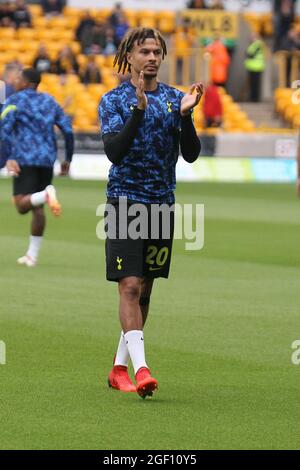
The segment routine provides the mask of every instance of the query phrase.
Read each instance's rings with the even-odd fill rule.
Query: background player
[[[136,202],[144,204],[149,208],[153,204],[174,204],[175,168],[179,152],[179,143],[184,159],[189,162],[195,161],[200,153],[200,143],[194,127],[191,115],[192,109],[198,104],[203,93],[203,86],[199,83],[193,85],[189,93],[184,95],[181,91],[158,82],[157,74],[162,61],[167,52],[165,41],[158,31],[148,28],[137,28],[130,31],[121,42],[115,60],[119,72],[131,71],[131,79],[103,96],[99,109],[105,152],[113,165],[110,170],[107,191],[108,200],[118,211],[120,204],[118,198],[126,197],[130,203]],[[109,384],[116,389],[129,392],[135,390],[143,397],[150,395],[157,387],[157,381],[152,377],[145,359],[143,327],[147,317],[153,281],[156,277],[168,277],[172,246],[173,224],[171,219],[171,234],[169,239],[150,240],[113,239],[108,236],[106,243],[107,279],[117,281],[119,285],[120,305],[119,313],[122,331],[113,368],[109,376]],[[136,382],[136,389],[130,379],[127,370],[129,356],[133,364]],[[163,248],[165,254],[163,266],[157,266],[157,257]]]
[[[2,148],[1,154],[6,163],[7,170],[13,177],[13,192],[15,205],[20,214],[25,214],[31,211],[32,215],[31,231],[29,247],[26,255],[18,259],[18,263],[31,267],[36,265],[45,227],[45,215],[43,206],[46,202],[55,216],[59,216],[61,212],[61,206],[57,199],[55,188],[51,184],[53,173],[53,168],[56,158],[56,141],[54,129],[54,125],[58,126],[64,135],[66,147],[66,161],[62,163],[62,175],[68,174],[73,152],[73,135],[71,122],[53,98],[46,94],[37,92],[37,88],[40,82],[40,74],[36,69],[28,68],[20,72],[15,85],[17,92],[6,101],[1,114],[1,136]]]

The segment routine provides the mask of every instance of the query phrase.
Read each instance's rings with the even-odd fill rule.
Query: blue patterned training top
[[[51,96],[44,93],[39,93],[32,89],[26,89],[16,93],[7,99],[2,109],[1,120],[1,155],[4,160],[13,159],[17,161],[20,166],[37,166],[52,167],[56,159],[56,141],[54,129],[54,125],[58,126],[65,136],[72,134],[72,126],[70,118],[66,116],[62,109]]]
[[[125,196],[131,200],[147,203],[173,203],[176,180],[175,175],[175,167],[178,159],[179,149],[180,125],[181,120],[180,111],[181,100],[184,95],[181,91],[159,82],[157,88],[154,92],[146,92],[148,103],[143,119],[136,136],[127,154],[118,165],[111,165],[107,190],[107,197],[114,198]],[[99,106],[99,114],[102,134],[118,132],[122,129],[137,104],[136,89],[131,82],[125,82],[103,96]]]

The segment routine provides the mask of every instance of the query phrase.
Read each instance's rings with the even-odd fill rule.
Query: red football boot
[[[150,370],[146,367],[141,367],[137,372],[135,376],[136,382],[137,382],[136,389],[137,393],[144,399],[147,396],[152,396],[154,391],[158,388],[158,382],[152,377],[151,376]]]
[[[125,392],[136,392],[136,388],[134,384],[132,382],[128,374],[128,369],[126,366],[118,365],[113,367],[109,375],[108,382],[109,387]]]

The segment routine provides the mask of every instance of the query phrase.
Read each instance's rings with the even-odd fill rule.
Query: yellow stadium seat
[[[69,27],[70,28],[74,30],[76,30],[77,26],[79,25],[80,19],[79,17],[68,17]]]
[[[74,31],[72,30],[57,30],[53,28],[53,31],[56,32],[56,38],[59,38],[60,41],[65,42],[69,42],[74,40]]]
[[[9,63],[18,60],[18,55],[19,55],[18,51],[6,51],[6,52],[1,54],[1,57],[2,63]]]
[[[17,40],[11,40],[11,42],[10,40],[8,44],[9,46],[9,50],[12,51],[19,51],[22,46],[22,42]]]
[[[292,92],[293,91],[289,88],[277,88],[275,91],[275,98],[287,97],[291,96]]]
[[[103,66],[108,67],[106,68],[112,69],[113,67],[114,60],[115,56],[114,55],[111,55],[104,57],[105,61],[104,60]]]
[[[295,116],[294,115],[292,123],[294,128],[299,128],[300,126],[300,114],[299,114]]]
[[[81,51],[81,47],[80,43],[76,41],[73,41],[69,43],[70,46],[72,50],[75,55],[79,54]]]
[[[98,10],[93,10],[93,13],[92,13],[96,20],[97,19],[99,21],[106,21],[111,14],[111,11],[113,11],[109,8],[102,8]]]
[[[89,8],[89,12],[91,16],[95,19],[96,19],[97,15],[100,14],[99,11],[99,9],[93,8]]]
[[[87,63],[88,59],[88,57],[86,55],[82,54],[78,54],[76,57],[76,59],[80,68],[83,69],[84,69]]]
[[[222,96],[221,94],[221,99],[223,106],[225,106],[232,103],[233,101],[232,97],[230,95],[224,94]]]
[[[85,86],[83,83],[79,82],[80,83],[74,83],[72,87],[74,95],[76,95],[76,100],[77,98],[80,100],[82,94],[83,98],[81,99],[89,99],[89,96]],[[79,96],[80,94],[80,98]]]
[[[96,101],[92,100],[87,102],[86,102],[83,108],[87,115],[91,120],[93,120],[97,119],[97,110],[98,104]]]
[[[130,27],[133,28],[137,27],[138,23],[138,16],[136,11],[134,10],[126,9],[125,12],[126,18]]]
[[[56,31],[52,29],[44,28],[46,29],[37,29],[36,32],[36,36],[39,41],[44,41],[42,42],[51,41],[58,41],[57,31]]]
[[[39,92],[48,93],[49,93],[49,91],[47,85],[45,85],[42,81],[39,85],[38,90]]]
[[[22,40],[26,39],[25,40],[29,39],[32,40],[36,39],[36,33],[35,29],[25,28],[19,28],[17,32],[17,35],[18,39]]]
[[[46,40],[42,42],[46,47],[48,51],[55,51],[57,53],[62,49],[63,45],[59,42],[55,41],[51,39],[50,40]]]
[[[106,94],[106,86],[102,84],[90,84],[88,85],[87,86],[87,91],[89,92],[91,99],[96,101],[97,103],[103,95],[105,92]]]
[[[60,30],[63,30],[72,28],[72,26],[69,21],[69,18],[67,17],[54,17],[48,20],[48,27]]]
[[[277,112],[282,113],[284,110],[291,102],[291,101],[289,97],[287,98],[282,98],[278,99],[275,103],[275,108]]]
[[[254,130],[255,129],[255,125],[254,122],[248,119],[246,120],[240,124],[240,129],[243,131],[250,132]]]
[[[48,19],[46,17],[42,16],[41,17],[37,17],[33,18],[33,22],[34,28],[39,28],[44,29],[42,28],[47,28],[48,23]]]
[[[106,92],[106,88],[104,84],[88,84],[86,87],[88,92],[93,95],[97,94],[101,95],[105,93]]]
[[[269,14],[262,15],[263,31],[263,33],[267,36],[272,36],[273,32],[273,26],[272,15],[271,13]]]
[[[84,10],[80,8],[78,8],[66,6],[63,10],[63,15],[69,17],[74,17],[79,18],[81,17]]]
[[[32,16],[35,17],[41,16],[43,14],[43,10],[41,5],[35,4],[29,4],[28,7]]]
[[[39,46],[39,42],[35,41],[36,40],[25,39],[23,41],[22,39],[23,49],[25,51],[33,51],[35,54],[37,51]]]
[[[89,102],[90,98],[90,96],[88,92],[83,84],[79,84],[82,86],[81,91],[76,93],[75,98],[76,103],[80,106],[79,107],[78,112],[84,107],[87,102]]]
[[[76,85],[81,82],[80,81],[79,76],[75,74],[68,74],[66,80],[67,80],[67,84],[68,86],[72,86],[72,88],[75,84]]]
[[[0,64],[3,65],[7,64],[9,61],[8,56],[6,50],[5,52],[1,52],[0,57]]]
[[[284,109],[283,113],[284,117],[284,118],[290,122],[292,122],[292,121],[295,116],[300,114],[300,105],[290,104]]]
[[[16,37],[16,33],[15,29],[11,28],[1,27],[0,30],[0,39],[14,39]]]
[[[42,83],[46,85],[53,84],[58,84],[58,80],[59,78],[56,74],[44,73],[42,76]]]
[[[101,55],[97,55],[96,57],[95,55],[95,61],[97,65],[101,70],[103,66],[104,68],[106,64],[106,60],[105,56]]]
[[[221,86],[218,86],[218,92],[220,96],[225,96],[226,94],[225,88]]]
[[[117,77],[112,75],[104,75],[106,76],[102,76],[103,82],[110,91],[113,88],[117,87],[119,83],[119,81]]]
[[[32,66],[32,65],[34,58],[35,55],[34,52],[26,52],[22,53],[19,53],[18,58],[21,63],[25,66]]]
[[[152,28],[156,28],[157,24],[157,21],[156,12],[151,10],[141,10],[137,12],[139,22],[139,26],[144,27]]]
[[[78,112],[77,110],[74,117],[74,124],[81,126],[90,125],[90,119],[86,113],[82,111]]]

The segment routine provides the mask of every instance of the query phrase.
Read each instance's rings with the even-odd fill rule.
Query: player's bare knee
[[[30,209],[25,208],[20,204],[16,203],[16,209],[19,214],[23,215],[28,213]]]
[[[122,297],[131,302],[139,301],[140,297],[140,282],[137,280],[132,280],[130,279],[126,280],[124,279],[121,284],[120,287],[120,293]]]

